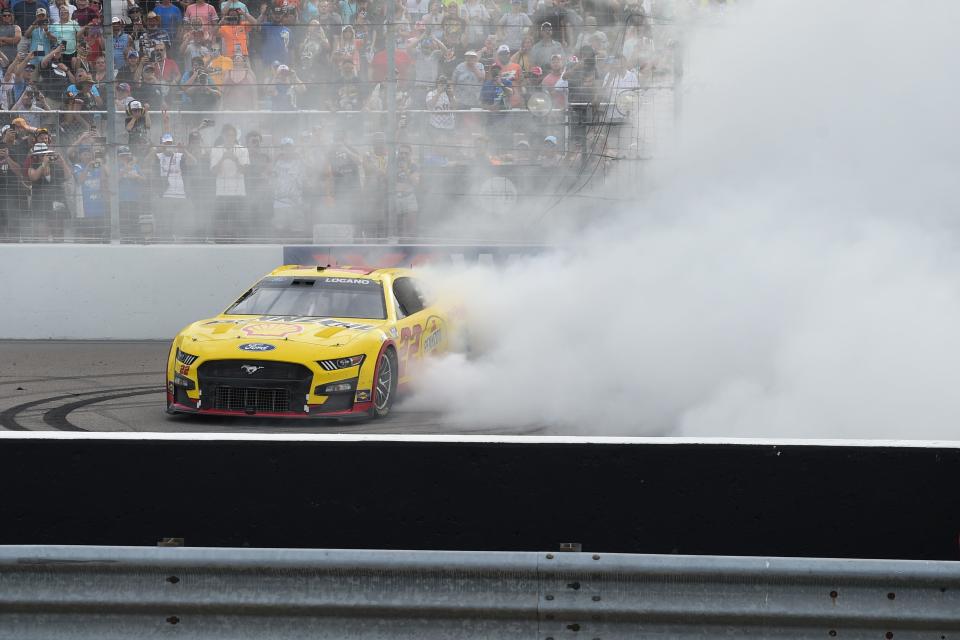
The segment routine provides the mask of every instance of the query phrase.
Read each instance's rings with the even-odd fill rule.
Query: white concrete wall
[[[217,314],[258,278],[282,263],[282,246],[160,245],[0,245],[0,339],[170,339],[189,322]]]

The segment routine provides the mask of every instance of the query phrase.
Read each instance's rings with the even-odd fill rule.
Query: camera
[[[199,70],[196,77],[197,81],[206,82],[208,81],[209,76],[208,72],[204,70]]]
[[[239,23],[239,17],[235,15],[228,15],[225,19],[224,23],[228,24],[235,25]]]
[[[161,62],[161,53],[159,49],[152,49],[149,53],[149,61],[154,62]]]
[[[68,44],[66,40],[62,40],[61,42],[60,40],[59,46],[63,48],[64,50],[67,48]]]

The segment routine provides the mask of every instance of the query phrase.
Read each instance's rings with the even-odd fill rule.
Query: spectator
[[[6,57],[8,61],[13,61],[17,55],[18,45],[20,43],[22,35],[20,27],[13,20],[14,17],[12,11],[6,7],[0,10],[0,54]]]
[[[215,8],[204,0],[195,0],[193,3],[187,6],[184,15],[187,20],[191,20],[199,18],[207,35],[211,40],[217,36],[217,26],[219,18]]]
[[[452,80],[458,107],[463,108],[472,108],[480,106],[480,92],[485,76],[484,68],[478,61],[478,54],[471,49],[464,54],[464,61],[458,65],[454,71]]]
[[[415,237],[417,228],[417,214],[419,210],[416,192],[420,182],[420,171],[418,165],[412,160],[412,147],[408,144],[402,144],[398,146],[396,188],[396,209],[398,220],[398,235],[405,237]]]
[[[536,66],[532,59],[531,50],[533,46],[534,42],[532,37],[528,35],[523,37],[519,51],[517,51],[511,56],[510,61],[518,65],[522,73],[526,73]]]
[[[520,108],[523,106],[522,95],[522,87],[523,75],[519,64],[511,62],[511,49],[506,45],[501,45],[498,49],[495,65],[500,68],[500,76],[503,80],[505,84],[509,84],[512,90],[511,93],[510,106],[513,108]]]
[[[60,24],[63,22],[61,15],[65,13],[67,16],[66,22],[70,21],[76,9],[73,5],[68,3],[67,0],[54,0],[56,1],[48,6],[48,14],[52,25]]]
[[[233,60],[225,55],[218,43],[202,57],[207,61],[206,65],[208,73],[211,79],[218,88],[222,85],[225,73],[233,68]]]
[[[28,58],[25,51],[17,54],[4,72],[2,88],[2,109],[7,110],[12,110],[13,106],[20,98],[24,90],[32,80],[33,71],[35,67],[27,68]],[[31,56],[29,64],[33,64]]]
[[[43,93],[29,84],[22,93],[20,98],[13,106],[12,111],[49,111],[50,107]],[[26,115],[26,122],[35,127],[38,121],[36,117]]]
[[[525,33],[532,24],[530,17],[522,11],[523,4],[523,0],[511,0],[511,11],[503,15],[498,22],[498,33],[502,42],[508,46],[513,51],[519,51]]]
[[[321,221],[336,223],[352,223],[354,213],[360,208],[362,198],[360,176],[360,169],[362,160],[360,154],[347,142],[345,133],[343,129],[339,129],[335,135],[335,139],[330,150],[328,162],[335,205],[330,213],[329,218]]]
[[[76,9],[73,13],[72,18],[82,27],[91,24],[98,24],[100,20],[100,14],[99,9],[88,0],[75,0]]]
[[[81,69],[76,76],[76,82],[67,87],[67,95],[74,101],[79,103],[80,110],[85,110],[102,109],[104,102],[90,75]],[[118,89],[117,94],[123,93]]]
[[[118,83],[115,92],[115,108],[119,111],[126,113],[127,104],[135,99],[132,95],[132,89],[130,84],[126,83]],[[79,82],[81,78],[80,73],[85,74],[87,78],[91,77],[85,71],[81,70],[77,76]],[[138,97],[141,102],[145,101]],[[148,104],[151,101],[147,100]]]
[[[293,40],[293,34],[287,22],[295,18],[292,14],[288,14],[283,6],[274,6],[271,11],[265,11],[260,18],[260,31],[262,39],[261,46],[261,62],[264,67],[269,67],[275,61],[289,66],[291,59],[291,51],[295,50],[296,44]]]
[[[50,26],[46,8],[40,7],[36,9],[34,22],[27,26],[23,36],[29,39],[29,51],[34,53],[35,57],[39,53],[41,57],[53,48],[57,42],[56,38],[50,33]]]
[[[66,203],[64,187],[68,176],[72,175],[70,169],[62,155],[49,149],[48,143],[36,142],[27,161],[27,175],[31,190],[31,216],[34,227],[33,236],[50,240],[63,240],[64,223],[69,214]]]
[[[442,0],[430,0],[428,13],[423,19],[423,24],[427,29],[427,33],[433,38],[437,40],[441,40],[445,34],[442,26],[444,15],[444,8]]]
[[[63,44],[59,44],[42,59],[38,68],[35,72],[34,77],[43,93],[47,96],[52,106],[58,106],[62,100],[67,86],[75,81],[72,71],[62,60],[64,48]]]
[[[413,104],[419,106],[424,104],[427,93],[434,87],[439,74],[441,60],[445,47],[441,41],[434,38],[429,32],[425,31],[419,38],[411,40],[408,46],[408,53],[414,62],[415,83],[414,88]]]
[[[433,112],[430,116],[428,122],[432,128],[444,132],[452,131],[455,126],[455,115],[447,112],[454,108],[455,100],[453,90],[446,76],[441,75],[438,79],[434,89],[428,92],[426,99],[426,108]]]
[[[49,5],[48,0],[23,0],[12,5],[15,23],[20,27],[22,33],[26,36],[26,31],[30,26],[35,24],[39,14],[39,9],[43,9],[43,15],[46,16]]]
[[[133,96],[127,100],[136,99],[145,104],[157,105],[162,109],[167,107],[167,100],[163,93],[163,89],[160,78],[157,74],[157,67],[152,63],[141,66],[140,79],[131,85],[127,85],[127,89]],[[120,93],[118,84],[118,94]],[[126,103],[122,106],[126,107]]]
[[[305,91],[305,86],[296,73],[284,64],[280,64],[277,69],[271,83],[268,87],[267,95],[271,98],[271,109],[275,111],[292,111],[297,109],[297,96]]]
[[[342,31],[343,20],[339,14],[334,10],[334,2],[331,0],[321,0],[319,7],[319,13],[317,19],[321,27],[324,31],[326,39],[329,43],[331,49],[338,49],[340,46],[340,35]]]
[[[483,65],[485,69],[493,65],[497,61],[498,43],[496,35],[488,35],[484,41],[483,48],[478,51],[479,62]]]
[[[331,51],[331,47],[324,30],[319,25],[318,21],[312,21],[300,50],[299,69],[298,73],[305,85],[305,91],[302,96],[302,104],[309,105],[317,105],[325,102],[329,94],[326,90],[334,78],[333,71],[329,56]]]
[[[584,28],[578,36],[574,47],[574,51],[578,51],[584,46],[588,45],[597,50],[609,51],[609,41],[607,34],[597,28],[597,18],[593,16],[587,16],[584,24]]]
[[[118,155],[118,175],[119,197],[120,229],[122,238],[130,239],[139,237],[139,215],[144,209],[144,204],[147,200],[147,190],[148,180],[141,170],[128,146],[120,146],[117,151]]]
[[[87,72],[92,76],[95,68],[94,64],[89,55],[90,50],[88,45],[82,37],[82,29],[80,30],[77,48],[77,53],[70,61],[70,65],[75,75],[79,70],[83,70]]]
[[[443,31],[442,40],[447,47],[452,49],[461,50],[460,47],[466,46],[466,20],[460,16],[459,10],[456,4],[452,2],[446,6],[444,15],[442,19],[441,24]]]
[[[555,167],[560,166],[562,159],[559,151],[557,137],[550,135],[544,138],[541,152],[538,160],[542,167]]]
[[[68,65],[77,52],[77,47],[80,28],[76,21],[71,18],[71,12],[64,7],[71,5],[60,5],[65,8],[57,14],[57,18],[53,18],[51,13],[51,18],[54,22],[50,26],[49,31],[55,41],[60,42],[66,42],[66,46],[64,50],[64,60]],[[56,0],[61,3],[65,0]]]
[[[508,84],[504,83],[500,75],[500,68],[497,66],[491,66],[487,72],[487,77],[481,89],[480,100],[481,104],[486,108],[490,110],[500,110],[509,108],[512,94],[512,89]]]
[[[107,216],[106,200],[108,196],[107,179],[107,169],[100,158],[96,157],[94,150],[90,145],[82,145],[79,149],[79,158],[73,169],[74,180],[80,189],[82,198],[84,230],[83,236],[103,240],[109,233],[109,226],[106,222]]]
[[[180,59],[185,69],[189,67],[193,58],[209,56],[213,48],[213,41],[204,29],[202,23],[199,18],[192,18],[187,23],[187,27],[181,31],[182,39],[179,47]]]
[[[231,7],[222,22],[219,31],[222,44],[221,50],[224,55],[234,57],[238,55],[249,56],[249,33],[256,23],[254,19],[247,12],[235,7]]]
[[[0,238],[16,238],[19,233],[19,218],[26,205],[22,192],[21,183],[25,177],[23,174],[22,159],[17,160],[16,129],[11,125],[7,124],[0,128]]]
[[[160,28],[164,30],[167,34],[171,43],[178,41],[179,30],[183,20],[183,15],[179,7],[172,4],[171,0],[160,0],[159,4],[154,5],[153,11],[160,19]]]
[[[355,218],[359,223],[361,236],[369,238],[379,238],[386,237],[383,221],[384,205],[387,193],[387,175],[389,155],[384,132],[375,132],[372,137],[372,143],[371,150],[366,153],[363,158],[364,180],[363,189],[367,202],[361,210],[362,214]]]
[[[149,109],[149,105],[136,100],[132,100],[127,104],[125,124],[125,128],[128,134],[128,144],[135,152],[146,148],[149,143],[149,132],[151,125]]]
[[[157,216],[155,226],[158,236],[165,238],[174,238],[194,235],[196,227],[196,220],[186,202],[186,190],[184,178],[190,164],[197,161],[182,145],[176,145],[172,134],[164,133],[161,137],[161,146],[154,151],[155,164],[153,174],[158,181],[157,192],[159,198]]]
[[[540,86],[549,93],[552,101],[552,108],[561,110],[566,108],[567,100],[567,88],[568,84],[564,77],[566,69],[564,63],[562,54],[554,54],[551,59],[549,72],[543,79]]]
[[[572,47],[575,41],[573,30],[579,17],[564,7],[565,0],[546,0],[539,10],[532,17],[533,23],[542,25],[547,23],[551,25],[551,35],[556,37],[562,47]],[[539,66],[544,66],[549,60],[549,56],[545,62]]]
[[[534,66],[545,68],[549,66],[552,56],[556,54],[564,55],[564,51],[562,45],[553,38],[553,28],[550,22],[543,22],[540,27],[540,39],[533,46],[530,52],[531,61]]]
[[[466,24],[466,33],[465,46],[473,48],[478,48],[482,46],[485,36],[491,28],[492,18],[484,3],[479,0],[463,0],[463,4],[460,7],[459,16]]]
[[[340,63],[341,73],[335,99],[331,106],[333,110],[346,111],[358,111],[365,108],[366,96],[365,87],[357,77],[354,65],[351,60],[347,59]]]
[[[198,56],[193,58],[191,70],[184,73],[181,79],[181,100],[185,109],[202,110],[208,110],[217,108],[221,93],[211,80],[203,58]]]
[[[115,68],[115,76],[114,80],[117,82],[133,83],[138,75],[142,74],[143,58],[140,57],[136,50],[130,49],[126,54],[126,61],[123,66]]]
[[[250,162],[244,171],[246,198],[246,211],[247,218],[250,222],[248,229],[259,237],[267,233],[272,220],[269,214],[273,207],[272,178],[273,162],[267,149],[263,147],[261,134],[254,130],[246,134],[246,143]]]
[[[308,225],[302,198],[305,182],[311,178],[305,174],[302,160],[296,152],[293,139],[288,137],[281,140],[280,147],[271,172],[274,189],[273,204],[272,229],[275,235],[281,237],[301,236]]]
[[[249,224],[246,220],[238,219],[238,213],[242,216],[245,210],[244,201],[246,194],[244,175],[245,167],[250,165],[248,150],[239,144],[236,128],[228,124],[223,126],[218,144],[211,150],[210,159],[211,173],[216,177],[215,190],[216,199],[215,232],[219,238],[241,238],[247,236],[245,232]]]
[[[145,24],[145,28],[139,38],[139,49],[148,60],[155,63],[158,62],[163,55],[168,55],[172,47],[172,41],[169,35],[165,30],[161,28],[161,22],[159,17],[155,12],[151,11],[146,15]]]
[[[136,53],[133,49],[133,41],[130,35],[123,32],[123,27],[122,20],[117,16],[112,19],[112,31],[114,39],[113,56],[115,70],[122,70],[126,65],[127,57],[130,52]]]
[[[242,54],[234,57],[233,68],[226,72],[221,89],[222,93],[222,109],[227,110],[252,111],[258,109],[258,102],[257,79],[255,73],[250,69],[246,59]]]

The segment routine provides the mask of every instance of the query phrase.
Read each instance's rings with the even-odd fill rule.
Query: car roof
[[[410,270],[402,268],[377,268],[361,266],[333,266],[311,265],[284,265],[272,271],[268,276],[316,277],[321,276],[347,278],[364,278],[377,281],[406,275],[410,275]]]

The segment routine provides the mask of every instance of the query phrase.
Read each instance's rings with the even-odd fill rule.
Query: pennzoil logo
[[[290,335],[301,333],[304,327],[298,324],[278,322],[256,322],[242,327],[241,330],[246,336],[255,337],[284,338]]]

